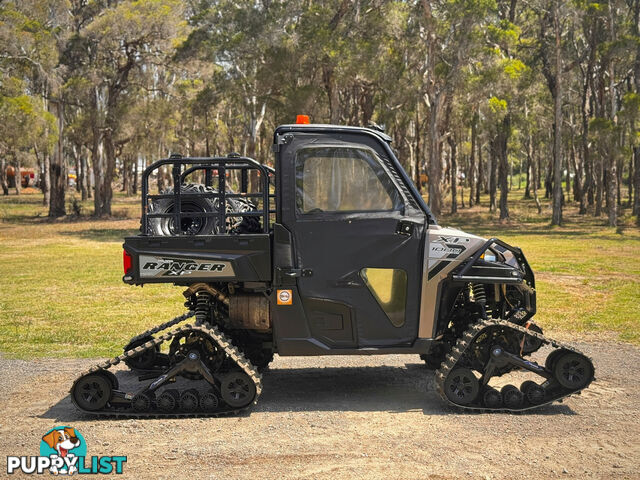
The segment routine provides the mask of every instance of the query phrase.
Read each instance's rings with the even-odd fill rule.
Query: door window
[[[397,210],[401,208],[401,201],[398,192],[381,165],[376,153],[365,148],[341,147],[332,146],[304,148],[298,151],[296,159],[296,204],[298,212],[305,214],[328,212],[357,212]]]
[[[361,275],[367,286],[376,300],[384,311],[392,324],[396,327],[400,327],[404,325],[408,283],[407,274],[404,270],[400,269],[365,268],[361,270]]]

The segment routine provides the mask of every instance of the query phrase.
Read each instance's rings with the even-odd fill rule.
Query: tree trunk
[[[612,159],[609,163],[609,167],[606,172],[607,184],[607,193],[608,215],[608,222],[609,226],[613,227],[617,226],[617,167],[615,157],[615,155],[611,154]]]
[[[609,154],[609,164],[607,182],[608,180],[608,193],[607,197],[608,203],[608,220],[609,226],[613,227],[617,226],[618,212],[617,214],[618,204],[618,177],[617,152],[621,146],[618,143],[619,139],[616,135],[612,142],[612,148]],[[615,79],[614,62],[610,60],[608,65],[609,81],[610,109],[611,120],[614,126],[617,124],[617,105]],[[614,8],[609,2],[609,21],[610,40],[613,45],[616,40]]]
[[[7,177],[6,172],[7,168],[6,161],[4,157],[3,157],[1,158],[0,159],[0,186],[2,189],[4,196],[9,195],[9,188],[7,182]]]
[[[594,217],[600,217],[602,213],[603,187],[603,163],[602,159],[599,154],[594,160],[595,166],[595,202]]]
[[[531,199],[531,156],[527,153],[526,163],[525,176],[526,174],[525,181],[525,188],[524,199]],[[527,152],[529,147],[527,144]]]
[[[80,177],[80,165],[81,161],[80,159],[82,146],[78,147],[77,145],[73,145],[75,174],[76,172],[75,186],[76,190],[79,194],[81,192]]]
[[[138,166],[139,160],[137,156],[136,156],[134,160],[133,171],[133,194],[137,196],[138,186],[138,171],[139,167]],[[209,156],[208,150],[208,146],[206,155]]]
[[[480,198],[481,192],[483,188],[484,178],[484,168],[482,160],[482,143],[478,141],[478,165],[477,172],[478,172],[476,188],[476,204],[479,205],[480,203]]]
[[[100,140],[100,135],[98,126],[95,123],[92,128],[93,130],[93,137],[92,142],[91,155],[94,177],[94,215],[98,217],[102,216],[103,212],[102,210],[103,206],[102,193],[103,176],[102,171],[102,158]]]
[[[435,216],[441,215],[442,210],[441,184],[442,178],[442,164],[440,152],[441,143],[440,138],[440,118],[442,107],[444,100],[444,94],[440,92],[434,96],[431,106],[429,132],[429,163],[428,167],[429,177],[428,183],[429,201],[429,205],[432,212]]]
[[[533,196],[537,207],[537,211],[539,215],[542,213],[541,203],[540,203],[538,195],[538,188],[539,184],[536,180],[538,167],[539,164],[536,158],[532,157],[531,162],[532,176],[533,180],[532,185]],[[529,155],[532,155],[533,148],[532,141],[530,133],[529,134]]]
[[[88,192],[87,184],[89,184],[88,179],[87,158],[85,152],[82,152],[80,160],[80,179],[81,197],[83,201],[87,200]]]
[[[45,150],[43,157],[43,165],[41,183],[41,189],[43,193],[43,205],[49,206],[50,202],[51,182],[50,170],[51,162],[51,158],[49,152]]]
[[[574,143],[572,140],[571,147],[572,150],[571,157],[573,161],[574,175],[574,180],[573,184],[574,192],[574,197],[577,202],[579,202],[579,214],[586,214],[586,206],[584,188],[585,183],[583,179],[584,177],[583,164],[582,160],[578,160],[578,155],[576,155],[576,148]]]
[[[492,212],[496,211],[497,207],[496,198],[496,191],[497,189],[496,182],[498,159],[498,140],[497,136],[492,138],[490,142],[490,163],[489,186],[489,194],[490,198],[489,211]]]
[[[58,136],[50,162],[50,189],[49,216],[54,218],[66,215],[65,202],[66,170],[64,164],[63,142],[64,136],[64,107],[61,101],[50,101],[50,105],[54,108],[58,126]]]
[[[633,207],[632,212],[637,218],[637,224],[640,225],[640,146],[636,146],[633,148],[634,168],[634,173],[633,177],[634,181],[634,194]]]
[[[121,191],[125,193],[126,196],[130,195],[130,182],[129,173],[130,165],[127,156],[122,157],[122,189]],[[189,156],[194,155],[190,151]]]
[[[451,190],[452,200],[451,209],[451,213],[453,214],[457,213],[457,157],[456,159],[457,152],[455,139],[450,135],[447,140],[450,146],[451,162],[450,172]]]
[[[21,191],[22,176],[21,169],[21,163],[17,155],[14,155],[14,159],[15,173],[14,177],[15,181],[15,185],[16,195],[20,195]]]
[[[640,146],[637,145],[633,147],[634,169],[633,181],[634,183],[634,198],[632,211],[636,218],[636,224],[640,227]],[[634,65],[634,73],[635,93],[640,95],[640,42],[636,42],[636,47]],[[636,0],[633,5],[633,31],[636,38],[640,37],[640,1]],[[635,125],[633,125],[633,131],[635,131]]]
[[[561,39],[559,4],[560,0],[555,0],[553,8],[553,19],[555,39],[555,84],[554,107],[554,130],[553,157],[554,161],[553,180],[552,225],[562,225],[562,205],[563,201],[562,182],[562,110],[563,91],[562,64]]]
[[[469,195],[469,208],[473,207],[476,194],[475,189],[476,184],[475,182],[476,174],[475,159],[476,155],[477,133],[477,126],[479,115],[477,111],[475,111],[472,119],[471,132],[471,149],[469,161],[468,177],[470,190]]]
[[[510,114],[507,113],[498,129],[498,137],[499,168],[500,198],[500,220],[505,221],[509,219],[508,198],[508,176],[509,168],[507,150],[507,145],[511,130],[510,125],[511,121]]]
[[[416,106],[415,127],[415,145],[413,149],[413,163],[412,167],[414,174],[413,180],[419,193],[422,193],[422,182],[420,181],[421,175],[421,167],[422,163],[421,159],[420,136],[421,136],[420,125],[420,121],[419,110],[420,102],[417,102]]]
[[[102,195],[102,204],[101,215],[110,216],[112,212],[111,209],[111,204],[113,195],[112,184],[115,172],[116,155],[115,146],[113,138],[113,122],[107,119],[106,126],[103,137],[103,141],[105,158],[105,166],[101,191]]]

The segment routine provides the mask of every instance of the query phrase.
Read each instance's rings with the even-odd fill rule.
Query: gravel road
[[[282,479],[402,478],[419,479],[640,478],[640,406],[638,388],[640,384],[640,348],[616,343],[587,341],[577,346],[595,360],[597,381],[583,394],[525,415],[463,413],[445,406],[435,392],[433,375],[413,356],[330,357],[277,358],[264,378],[264,392],[258,404],[248,415],[216,419],[146,420],[97,420],[75,411],[67,392],[77,373],[95,361],[50,359],[27,362],[0,358],[0,447],[4,455],[37,455],[41,436],[54,425],[68,425],[80,430],[87,442],[89,455],[128,455],[123,478]]]

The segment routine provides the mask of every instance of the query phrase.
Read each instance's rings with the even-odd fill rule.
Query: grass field
[[[19,196],[0,197],[0,351],[3,355],[22,358],[39,357],[102,357],[119,353],[123,344],[133,335],[146,328],[183,312],[181,289],[171,286],[132,287],[122,283],[121,246],[123,236],[138,232],[138,199],[115,196],[113,220],[100,220],[84,217],[49,221],[39,193],[27,193]],[[566,227],[549,228],[547,204],[542,216],[538,216],[531,201],[518,200],[522,192],[513,191],[512,223],[500,224],[485,206],[464,209],[456,216],[443,216],[438,222],[485,236],[496,236],[523,249],[537,276],[538,304],[537,321],[550,331],[592,333],[640,345],[640,231],[632,225],[632,218],[623,218],[623,225],[615,229],[604,227],[605,218],[579,217],[571,205],[566,210]],[[91,212],[88,202],[82,206],[83,212]]]

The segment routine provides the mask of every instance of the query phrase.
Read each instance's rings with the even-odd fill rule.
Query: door
[[[385,155],[384,148],[364,135],[342,135],[338,138],[329,134],[293,133],[280,149],[280,168],[282,195],[282,221],[293,235],[298,278],[297,285],[311,333],[314,338],[333,348],[376,347],[410,345],[417,337],[421,272],[426,219],[422,212],[411,206],[398,175],[393,175],[393,165]]]

